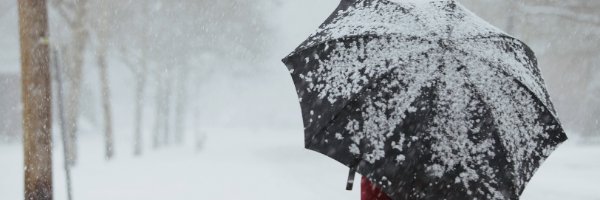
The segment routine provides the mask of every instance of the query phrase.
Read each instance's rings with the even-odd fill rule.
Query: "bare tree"
[[[164,128],[163,133],[163,144],[167,146],[170,142],[171,130],[170,121],[171,123],[171,110],[172,100],[173,98],[171,94],[172,94],[173,82],[174,76],[169,73],[165,73],[166,76],[164,81],[165,87],[163,91],[164,92],[162,97],[164,98],[162,107],[163,105],[164,117],[162,123],[164,124],[163,127]]]
[[[107,159],[112,158],[113,154],[113,143],[112,124],[110,104],[110,92],[108,80],[108,71],[106,61],[107,48],[105,32],[103,31],[98,31],[100,42],[97,54],[97,58],[98,66],[100,70],[100,76],[102,88],[102,102],[104,114],[104,119],[105,127],[104,125],[105,137],[105,155]]]
[[[77,125],[79,114],[79,105],[81,94],[82,77],[83,71],[84,53],[89,34],[86,26],[88,22],[86,13],[87,13],[88,0],[53,0],[53,6],[61,16],[72,32],[72,40],[67,53],[69,57],[69,62],[67,66],[67,79],[69,83],[69,90],[67,100],[67,130],[69,137],[69,141],[68,145],[70,154],[69,158],[71,165],[75,164],[77,157],[77,145],[76,145],[78,130]]]
[[[161,146],[163,142],[161,142],[161,135],[166,135],[165,130],[166,130],[164,122],[168,121],[164,106],[166,105],[166,98],[165,94],[167,89],[164,83],[165,79],[164,75],[160,72],[155,72],[156,97],[155,106],[156,110],[155,115],[155,123],[153,139],[153,148],[157,148]]]
[[[232,69],[236,68],[235,62],[252,62],[253,56],[260,54],[267,37],[265,25],[256,9],[260,6],[253,3],[237,0],[225,0],[221,2],[208,1],[178,0],[169,1],[161,0],[151,0],[142,2],[120,1],[111,1],[114,6],[111,15],[119,16],[111,21],[110,31],[114,32],[108,40],[117,39],[115,43],[119,45],[120,60],[132,71],[135,79],[135,105],[134,122],[135,126],[134,141],[134,154],[139,155],[142,151],[142,133],[144,98],[146,83],[155,83],[154,99],[155,113],[152,137],[152,144],[155,148],[173,142],[182,143],[184,139],[184,132],[189,109],[195,102],[187,100],[188,83],[192,73],[202,73],[210,70],[191,70],[195,68],[209,68],[220,66]],[[210,54],[211,60],[222,60],[225,65],[213,65],[203,64],[204,60],[199,58]],[[98,29],[99,24],[93,24],[94,20],[90,17],[88,21]],[[91,17],[102,16],[88,12]],[[95,35],[100,36],[97,30]]]
[[[137,58],[135,58],[135,50],[133,50],[124,43],[122,43],[121,50],[121,60],[131,71],[134,75],[136,81],[135,92],[136,90],[135,99],[135,108],[134,121],[135,125],[134,140],[134,155],[142,155],[142,117],[143,107],[145,99],[144,92],[146,85],[148,67],[147,65],[146,48],[141,48],[142,55],[137,55]],[[143,34],[141,43],[145,46],[146,40],[145,34]]]
[[[189,73],[190,71],[188,65],[183,65],[179,67],[179,71],[177,81],[177,97],[175,115],[175,142],[181,145],[183,142],[185,119],[186,114],[185,109],[187,102],[187,89]]]
[[[136,100],[135,123],[134,152],[135,155],[141,155],[142,151],[142,135],[141,131],[142,119],[142,112],[144,100],[144,88],[146,84],[147,74],[148,69],[147,62],[147,49],[148,35],[145,31],[140,34],[141,38],[141,55],[140,64],[137,70],[132,70],[136,75]],[[149,18],[148,13],[148,4],[145,0],[141,5],[142,27],[147,27]]]
[[[93,4],[95,8],[94,17],[97,20],[90,22],[94,25],[95,35],[98,41],[96,54],[97,58],[97,62],[100,72],[101,90],[103,114],[104,114],[105,156],[106,159],[110,159],[114,155],[112,121],[111,110],[110,90],[108,78],[108,72],[107,59],[109,38],[112,32],[108,24],[108,20],[116,20],[113,14],[111,4],[116,2],[108,1],[94,1]]]
[[[138,2],[126,1],[117,1],[112,3],[116,5],[112,10],[115,17],[112,29],[115,32],[114,37],[119,45],[120,53],[120,60],[133,73],[135,80],[135,93],[134,130],[134,155],[142,155],[142,133],[143,111],[145,100],[145,90],[148,77],[148,48],[155,48],[149,44],[149,34],[151,34],[152,27],[148,26],[152,16],[149,15],[149,6],[150,0]]]
[[[242,66],[251,66],[253,61],[264,55],[269,30],[259,12],[263,2],[250,2],[238,0],[207,1],[176,0],[162,4],[162,12],[158,14],[163,19],[163,23],[154,25],[159,36],[153,43],[161,47],[159,52],[153,52],[155,58],[159,58],[156,62],[166,63],[158,66],[165,66],[154,70],[166,76],[158,80],[157,95],[157,121],[155,133],[161,132],[165,144],[171,139],[180,144],[183,143],[185,130],[189,108],[195,107],[187,99],[189,74],[206,72],[211,70],[189,70],[193,68],[211,68],[215,65],[204,64],[206,60],[198,59],[209,54],[212,59],[219,60],[220,67],[225,68],[232,72],[253,71],[248,67],[238,67]],[[169,121],[174,121],[171,127]],[[164,124],[158,124],[160,120]],[[171,105],[175,106],[173,111]]]
[[[56,86],[57,94],[56,92],[57,100],[57,104],[59,122],[61,133],[61,137],[63,145],[63,150],[64,166],[66,178],[67,186],[67,199],[70,200],[72,199],[71,169],[68,157],[69,157],[68,151],[67,140],[66,128],[64,112],[64,108],[63,87],[62,80],[61,59],[57,48],[52,48],[52,63],[54,71],[54,77],[56,82]]]
[[[141,155],[142,151],[142,132],[141,128],[142,122],[142,111],[144,103],[144,89],[146,84],[147,72],[147,62],[146,51],[144,48],[140,65],[140,69],[135,71],[136,77],[136,96],[135,125],[134,148],[134,155]],[[145,43],[145,37],[141,43]]]
[[[50,53],[48,37],[48,25],[47,2],[44,0],[18,0],[19,14],[19,28],[21,52],[22,76],[23,125],[24,166],[25,164],[24,174],[25,178],[24,187],[25,188],[24,199],[42,200],[53,199],[52,174],[51,100]]]

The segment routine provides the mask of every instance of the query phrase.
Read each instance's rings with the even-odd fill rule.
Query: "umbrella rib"
[[[531,91],[534,91],[530,88],[520,80],[512,75],[504,69],[502,68],[498,68],[505,76],[510,77],[521,86],[527,89],[528,92],[530,92],[534,99],[538,101],[543,105],[545,109],[549,110],[551,115],[554,119],[559,125],[561,124],[557,117],[555,115],[546,103],[545,101],[542,101],[540,97]],[[513,39],[517,41],[522,43],[525,47],[530,48],[519,40],[518,40],[511,37],[503,37],[506,38]],[[461,52],[462,53],[468,54],[469,53],[455,48],[455,50],[457,50]],[[470,38],[473,39],[485,39],[488,37],[482,37],[480,38]],[[467,79],[471,77],[467,74],[466,73]]]
[[[485,116],[489,116],[491,119],[492,126],[492,130],[499,131],[496,125],[495,120],[496,122],[496,118],[492,113],[492,109],[489,105],[484,99],[477,87],[474,86],[475,84],[471,82],[471,77],[469,73],[467,71],[469,70],[464,70],[463,73],[465,77],[466,77],[468,82],[467,87],[474,91],[473,93],[476,98],[484,104],[485,109],[489,112],[491,112]],[[508,155],[508,151],[507,150],[503,144],[503,141],[499,134],[494,134],[492,133],[491,135],[495,141],[497,141],[498,142],[493,144],[497,150],[501,154]],[[506,171],[512,171],[512,169],[498,168],[500,172],[497,174],[506,174],[511,175],[510,181],[511,180],[515,177],[510,173],[506,173]],[[509,161],[502,157],[502,161],[509,162]],[[502,69],[502,73],[507,74]],[[508,168],[511,165],[507,165]],[[499,184],[501,183],[496,183]]]
[[[561,125],[560,121],[559,121],[557,116],[555,114],[556,111],[553,111],[546,103],[546,101],[542,101],[540,97],[531,91],[533,91],[533,90],[517,78],[516,78],[504,69],[502,68],[498,68],[505,76],[510,77],[516,82],[520,85],[528,90],[532,95],[534,99],[538,101],[543,105],[545,109],[549,110],[551,115],[556,122],[560,125]],[[519,42],[525,47],[529,49],[531,48],[519,40],[508,36],[502,36],[499,38],[504,38],[511,39],[517,42]],[[472,40],[485,39],[490,38],[494,38],[492,37],[480,37],[478,38],[469,38]],[[461,52],[462,53],[469,54],[469,52],[454,48],[456,50]],[[545,84],[545,81],[541,83]]]

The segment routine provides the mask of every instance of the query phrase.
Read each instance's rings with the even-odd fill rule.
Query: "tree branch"
[[[128,56],[124,56],[127,55],[127,51],[124,45],[122,46],[121,47],[121,56],[120,56],[122,61],[131,71],[137,75],[139,75],[139,73],[135,66],[134,65],[133,61],[130,60]]]
[[[600,17],[595,15],[585,14],[580,14],[567,9],[554,7],[544,6],[523,6],[519,9],[523,12],[529,14],[536,14],[553,15],[569,19],[575,21],[597,25],[600,25]]]
[[[71,10],[75,10],[76,9],[76,5],[72,2],[68,2],[63,0],[54,0],[52,5],[59,6],[61,5],[66,7]]]
[[[72,19],[69,16],[66,10],[60,5],[54,5],[54,6],[58,11],[58,12],[65,21],[66,21],[70,28],[72,28],[72,29],[76,27],[76,22]]]

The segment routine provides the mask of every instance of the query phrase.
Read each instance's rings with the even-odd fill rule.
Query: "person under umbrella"
[[[567,138],[554,109],[533,53],[527,45],[487,23],[453,0],[342,0],[338,7],[319,29],[283,60],[290,72],[298,93],[305,129],[305,148],[327,155],[350,168],[348,189],[351,189],[354,173],[358,172],[365,178],[363,191],[368,199],[384,198],[368,185],[373,184],[390,198],[395,200],[422,199],[488,199],[493,200],[518,199],[526,184],[546,158]]]

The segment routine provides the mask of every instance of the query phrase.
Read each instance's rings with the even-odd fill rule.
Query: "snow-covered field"
[[[270,199],[305,200],[360,199],[357,184],[352,192],[345,191],[345,181],[348,172],[346,167],[319,154],[303,148],[303,134],[301,130],[284,130],[206,129],[207,139],[203,149],[196,152],[194,143],[189,142],[180,147],[174,145],[154,150],[147,143],[144,155],[134,158],[127,133],[119,133],[116,149],[116,157],[109,161],[103,159],[103,141],[100,134],[89,134],[80,136],[80,159],[78,164],[73,170],[73,179],[74,199],[92,200],[97,199],[127,200],[142,199],[255,199],[266,200]],[[580,139],[573,138],[561,146],[544,164],[529,184],[522,196],[522,200],[600,200],[600,145],[579,145]],[[0,199],[22,199],[23,181],[22,146],[18,143],[0,145]],[[55,140],[54,153],[54,182],[55,200],[66,199],[66,192],[61,143]],[[193,141],[193,136],[189,135],[189,141]]]
[[[317,153],[303,149],[303,137],[301,131],[278,131],[270,130],[260,131],[232,130],[208,130],[206,143],[201,151],[196,151],[192,141],[180,147],[173,145],[152,151],[149,144],[141,157],[132,156],[132,145],[125,141],[127,137],[123,135],[117,142],[115,159],[108,161],[103,159],[103,140],[101,135],[83,135],[80,139],[80,159],[72,174],[73,178],[74,199],[97,200],[171,199],[296,199],[358,199],[358,189],[351,192],[345,191],[345,181],[348,173],[347,168]],[[22,199],[23,181],[22,147],[19,143],[0,147],[0,199]],[[54,153],[54,182],[55,200],[66,199],[66,191],[61,142],[55,142]]]

